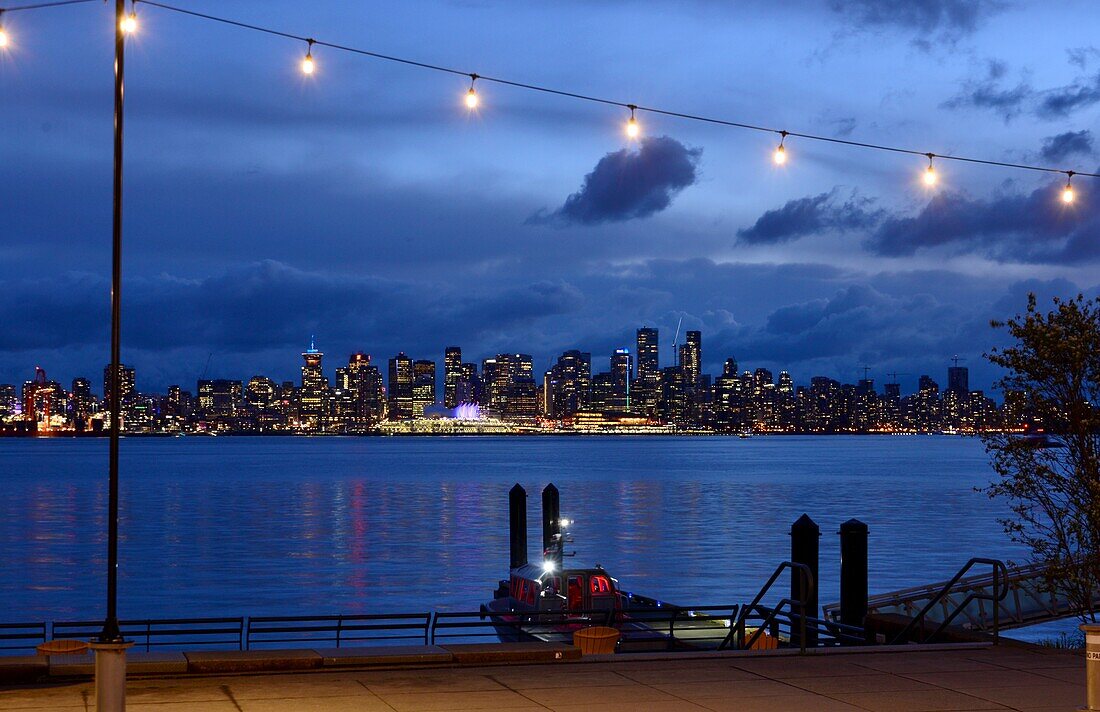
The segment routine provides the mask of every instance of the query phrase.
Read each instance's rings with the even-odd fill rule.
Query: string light
[[[1075,173],[1072,171],[1067,171],[1067,181],[1062,193],[1062,201],[1066,204],[1070,204],[1074,202],[1075,198],[1075,192],[1072,186],[1072,178]]]
[[[780,132],[781,140],[773,156],[774,163],[778,165],[783,165],[787,162],[787,157],[784,144],[788,133],[786,130]]]
[[[470,77],[471,83],[463,101],[471,111],[481,102],[473,83],[478,79],[513,87],[583,101],[630,109],[630,117],[625,126],[626,135],[633,140],[641,136],[641,128],[636,118],[638,110],[680,119],[781,135],[780,142],[773,154],[773,160],[778,166],[786,163],[785,139],[789,136],[841,146],[904,154],[927,156],[929,163],[922,177],[923,182],[931,188],[939,182],[933,162],[934,158],[999,167],[1067,175],[1067,181],[1061,196],[1064,203],[1073,203],[1076,197],[1072,184],[1073,175],[1100,178],[1100,173],[1075,172],[1051,167],[990,160],[956,155],[944,156],[901,147],[798,132],[781,131],[770,127],[621,102],[617,100],[497,77],[486,77],[453,68],[375,52],[365,49],[314,40],[303,36],[178,7],[155,0],[131,0],[133,10],[122,21],[122,31],[133,34],[137,28],[136,5],[140,2],[173,12],[287,39],[308,42],[307,52],[301,64],[302,73],[312,75],[316,68],[312,53],[314,44],[341,51],[421,69]],[[4,12],[97,2],[101,0],[50,0],[28,5],[0,8],[0,20]],[[10,44],[9,36],[0,23],[0,49]]]
[[[923,175],[923,181],[926,186],[931,187],[936,185],[938,178],[933,163],[933,159],[936,155],[932,153],[927,153],[929,164]]]
[[[629,139],[636,139],[640,134],[640,127],[635,117],[635,112],[637,107],[632,104],[627,106],[629,107],[631,113],[630,117],[626,124],[625,131]]]
[[[474,87],[474,84],[478,78],[478,74],[470,74],[471,82],[469,89],[465,96],[465,104],[468,109],[473,110],[477,108],[479,104],[479,97]]]
[[[315,63],[312,57],[312,47],[315,43],[313,39],[309,39],[307,42],[307,53],[301,63],[301,69],[304,74],[311,75],[315,72]]]

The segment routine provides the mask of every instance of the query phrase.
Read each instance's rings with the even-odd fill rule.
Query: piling
[[[812,579],[809,583],[806,599],[806,604],[803,608],[796,602],[793,607],[803,616],[816,618],[818,614],[818,573],[820,528],[807,514],[803,514],[792,526],[790,531],[791,541],[791,562],[798,564],[804,564],[809,568]],[[791,581],[791,601],[799,601],[802,595],[803,585],[799,571],[793,569]],[[807,622],[805,646],[810,647],[816,646],[817,640],[816,629]],[[798,636],[798,630],[792,630],[792,639]]]
[[[839,532],[840,540],[840,623],[863,628],[868,610],[868,526],[855,518],[840,524]]]
[[[517,568],[528,564],[527,521],[527,494],[524,488],[518,483],[509,491],[509,529],[510,551],[510,568]]]
[[[544,557],[548,558],[551,551],[556,552],[555,559],[560,571],[561,555],[561,545],[557,540],[561,532],[560,513],[560,498],[558,489],[551,483],[544,488],[542,495],[543,541]]]

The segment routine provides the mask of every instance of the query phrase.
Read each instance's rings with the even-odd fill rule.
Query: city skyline
[[[674,334],[670,364],[660,361],[660,330],[645,326],[636,329],[634,348],[620,347],[607,356],[607,370],[601,370],[601,358],[575,348],[561,353],[547,370],[538,369],[529,353],[505,353],[467,361],[460,346],[445,346],[441,372],[433,359],[414,359],[402,351],[383,363],[360,351],[325,369],[325,355],[313,336],[301,352],[300,379],[279,381],[263,374],[234,378],[202,377],[190,391],[187,384],[172,384],[164,394],[142,389],[134,367],[122,363],[116,378],[108,365],[103,370],[103,399],[97,397],[88,378],[74,377],[70,390],[36,366],[34,379],[18,385],[0,383],[0,435],[104,433],[109,421],[106,407],[117,380],[125,433],[213,433],[395,434],[405,432],[493,433],[542,431],[843,433],[971,431],[1041,427],[1016,398],[1006,394],[1003,406],[969,382],[969,370],[956,355],[947,369],[946,387],[928,374],[920,374],[916,391],[904,392],[895,371],[887,382],[877,384],[868,365],[854,384],[814,374],[800,383],[785,369],[777,374],[763,367],[740,369],[735,357],[727,357],[719,374],[703,370],[704,335],[696,329]]]

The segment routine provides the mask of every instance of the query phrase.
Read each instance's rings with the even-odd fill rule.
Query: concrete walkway
[[[211,677],[146,678],[130,681],[128,709],[134,712],[396,712],[460,710],[553,710],[559,712],[595,712],[697,710],[754,712],[760,710],[866,710],[888,712],[999,710],[1068,712],[1083,704],[1085,674],[1082,654],[1002,646],[997,648],[820,655],[647,659],[642,655],[620,656],[610,660],[534,665],[297,673]],[[0,689],[0,710],[93,711],[94,685],[84,682]]]

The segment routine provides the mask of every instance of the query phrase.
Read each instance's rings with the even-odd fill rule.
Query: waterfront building
[[[479,375],[477,364],[465,362],[461,365],[455,389],[455,396],[457,405],[470,404],[484,405],[483,380]]]
[[[559,420],[589,406],[592,382],[590,353],[572,350],[561,353],[554,365],[546,373],[544,380],[544,398],[546,415]]]
[[[412,410],[414,419],[423,416],[426,408],[434,404],[436,397],[436,362],[428,360],[416,360],[413,365]]]
[[[455,409],[459,403],[457,396],[457,385],[463,374],[462,352],[459,346],[448,346],[444,352],[444,407]]]
[[[18,395],[14,384],[0,384],[0,420],[9,419],[21,414],[21,409],[19,403]]]
[[[687,389],[694,389],[698,383],[701,373],[701,332],[697,330],[690,330],[685,333],[685,343],[680,346],[679,356],[681,368],[684,374],[684,384]]]
[[[382,375],[378,368],[372,364],[370,355],[362,352],[357,352],[350,355],[347,367],[337,369],[336,384],[337,393],[336,398],[337,420],[340,425],[351,432],[361,432],[367,430],[381,420],[385,414],[385,391]]]
[[[197,382],[197,396],[199,413],[200,417],[208,423],[208,429],[221,430],[231,430],[235,428],[237,418],[242,402],[243,384],[240,380],[220,379],[204,379]]]
[[[331,413],[331,397],[328,379],[323,374],[323,352],[317,349],[311,336],[310,348],[301,353],[304,363],[301,369],[301,385],[299,393],[299,427],[304,430],[313,432],[326,430]]]
[[[539,399],[538,387],[533,374],[533,358],[527,354],[515,353],[513,354],[499,354],[494,358],[484,358],[482,365],[482,375],[485,392],[485,406],[490,413],[499,417],[525,419],[537,416]]]
[[[396,357],[390,359],[388,365],[388,419],[393,420],[409,419],[413,417],[413,362],[404,352],[400,352]]]
[[[610,362],[611,394],[604,409],[622,413],[627,413],[631,411],[631,395],[630,390],[633,377],[633,356],[627,348],[619,348],[611,355]]]
[[[98,410],[98,402],[92,391],[90,382],[87,378],[77,377],[72,380],[71,389],[72,418],[74,429],[80,432],[90,427],[91,418]]]
[[[119,395],[121,407],[125,419],[125,408],[130,401],[135,389],[135,369],[124,364],[119,364]],[[105,410],[109,410],[109,406],[113,389],[109,363],[103,370],[103,389]]]

